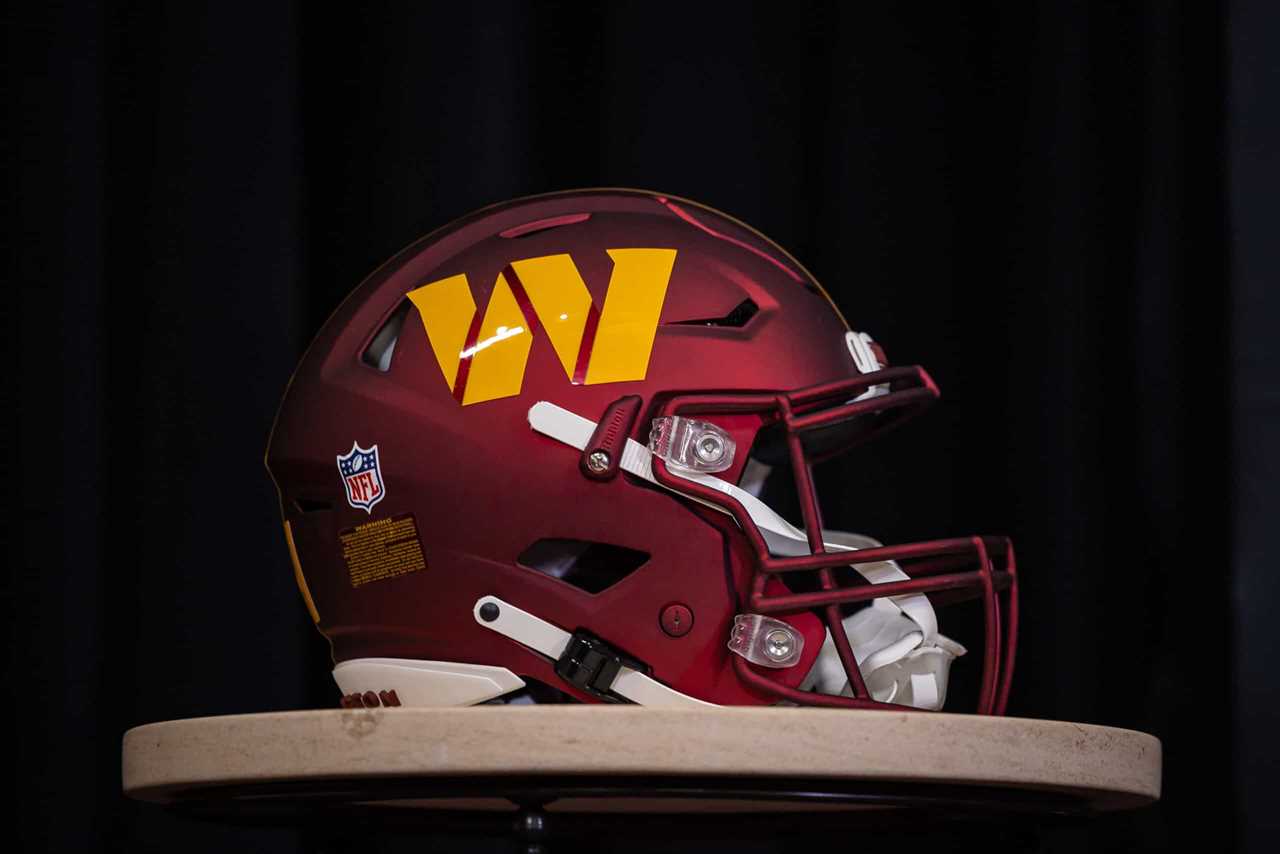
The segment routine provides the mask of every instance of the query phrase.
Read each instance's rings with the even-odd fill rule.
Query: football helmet
[[[941,710],[955,659],[971,681],[971,712],[1002,714],[1008,699],[1017,628],[1017,578],[1012,546],[1004,537],[969,536],[885,546],[869,536],[825,528],[812,467],[911,418],[939,396],[923,367],[890,367],[883,348],[865,332],[852,330],[818,282],[788,253],[741,222],[695,202],[647,191],[602,189],[541,195],[484,208],[423,238],[384,263],[341,304],[306,352],[286,391],[265,458],[278,490],[288,546],[301,596],[331,648],[343,706],[434,705],[578,700],[684,706],[780,704]],[[940,631],[939,616],[956,606],[968,614],[970,649]],[[790,521],[761,496],[794,488]]]

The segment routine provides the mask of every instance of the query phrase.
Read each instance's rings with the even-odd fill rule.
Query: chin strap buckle
[[[620,654],[604,642],[582,630],[572,634],[495,596],[481,596],[472,609],[477,623],[545,656],[555,662],[555,673],[590,696],[609,702],[629,701],[642,706],[714,708],[714,704],[686,695],[652,678],[650,668]],[[622,466],[629,471],[640,471],[635,460],[643,459],[647,467],[647,451],[629,453]],[[508,671],[502,670],[521,687],[524,683]],[[589,430],[582,434],[585,443]]]
[[[578,630],[571,636],[563,653],[555,663],[555,673],[580,691],[607,702],[624,702],[623,698],[612,692],[613,685],[624,667],[641,672],[647,671],[645,665],[620,654],[608,644],[582,630]]]

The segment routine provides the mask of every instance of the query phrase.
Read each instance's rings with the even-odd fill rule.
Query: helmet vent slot
[[[409,299],[403,299],[374,336],[362,354],[362,362],[383,372],[389,372],[396,344],[405,319],[411,306]]]
[[[524,550],[516,560],[520,565],[571,585],[589,593],[599,593],[613,586],[644,565],[650,558],[649,553],[611,544],[569,539],[543,539],[535,542]]]
[[[744,300],[722,317],[718,318],[691,319],[671,322],[664,325],[677,325],[731,328],[743,328],[758,312],[760,307],[750,298]]]

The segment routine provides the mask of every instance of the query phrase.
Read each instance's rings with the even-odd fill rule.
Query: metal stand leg
[[[548,854],[549,850],[547,843],[548,831],[548,819],[540,804],[523,806],[513,825],[513,836],[518,842],[518,850],[523,854]]]

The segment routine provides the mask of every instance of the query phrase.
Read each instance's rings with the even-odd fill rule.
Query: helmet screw
[[[479,608],[479,615],[482,620],[486,622],[492,622],[498,618],[500,611],[499,607],[494,602],[486,602]]]
[[[660,626],[666,634],[674,638],[684,637],[691,630],[694,622],[691,608],[678,602],[665,606],[660,615]]]
[[[795,639],[791,632],[784,629],[774,629],[766,635],[765,640],[764,651],[767,657],[775,661],[784,661],[791,655],[794,648]]]
[[[596,473],[602,473],[606,471],[610,464],[610,456],[605,450],[597,450],[589,453],[587,464],[589,469]]]
[[[716,463],[723,457],[725,448],[722,440],[714,434],[708,434],[699,438],[695,444],[694,449],[695,454],[703,463]]]

